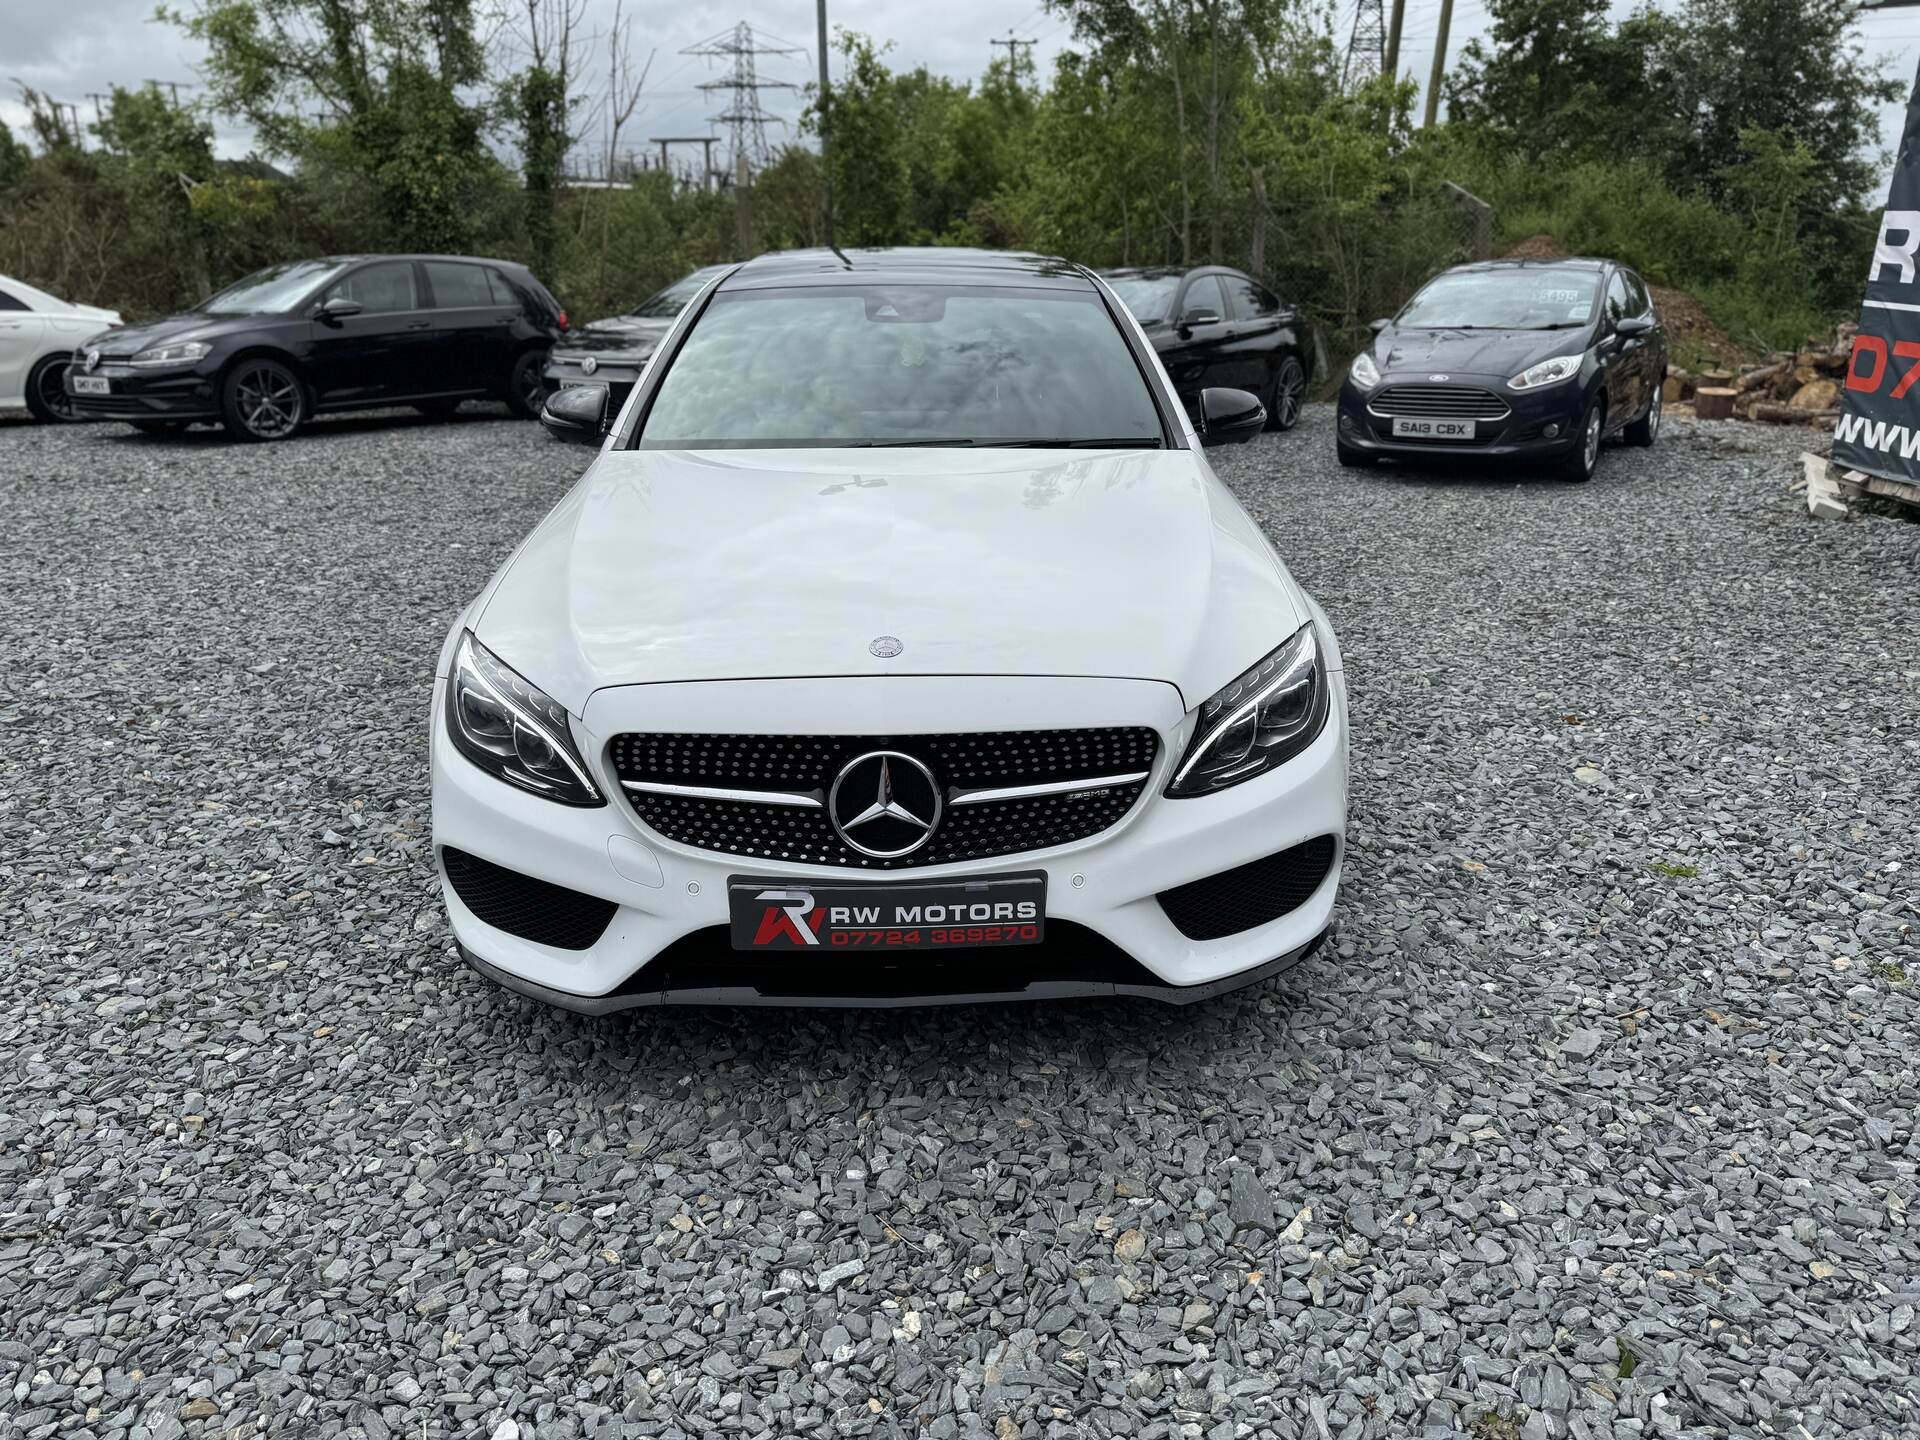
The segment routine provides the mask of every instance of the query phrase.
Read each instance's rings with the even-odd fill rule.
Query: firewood
[[[1773,402],[1761,402],[1753,405],[1749,416],[1752,420],[1778,424],[1797,424],[1831,428],[1837,421],[1841,412],[1838,408],[1827,410],[1812,410],[1797,408],[1789,404]]]
[[[1746,392],[1779,379],[1789,373],[1792,367],[1789,363],[1777,363],[1747,371],[1739,376],[1733,386],[1737,391]]]
[[[1703,385],[1696,389],[1694,398],[1695,412],[1698,418],[1705,420],[1722,420],[1732,418],[1734,402],[1739,392],[1724,385]]]

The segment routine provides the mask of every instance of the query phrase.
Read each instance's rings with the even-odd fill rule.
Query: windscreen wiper
[[[845,448],[861,448],[966,447],[981,443],[971,438],[951,437],[943,438],[881,439],[847,441]]]
[[[992,440],[977,442],[984,446],[1000,448],[1163,448],[1162,440],[1150,437],[1125,437],[1121,438],[1051,438]]]

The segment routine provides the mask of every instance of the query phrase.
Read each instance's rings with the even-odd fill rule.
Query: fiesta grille
[[[608,926],[617,908],[615,903],[528,876],[449,846],[442,850],[442,861],[448,878],[462,903],[484,923],[529,941],[568,950],[584,950],[596,943]]]
[[[1139,799],[1158,751],[1158,735],[1146,727],[884,736],[778,736],[635,733],[614,736],[609,751],[612,767],[635,813],[647,826],[671,840],[706,850],[799,864],[889,869],[960,862],[1043,849],[1089,838],[1119,822]],[[930,840],[911,854],[896,858],[868,857],[843,842],[823,803],[845,764],[876,750],[898,751],[927,765],[941,790],[944,807]],[[636,784],[777,794],[811,803],[782,803],[636,789]],[[971,800],[966,793],[1051,785],[1072,785],[1056,793]],[[1105,777],[1134,777],[1110,784]]]
[[[1432,384],[1405,384],[1386,387],[1369,401],[1369,407],[1375,414],[1388,417],[1499,420],[1510,414],[1509,405],[1498,395],[1482,388]]]
[[[1331,869],[1337,844],[1332,836],[1321,836],[1255,861],[1189,883],[1159,894],[1158,900],[1170,920],[1186,939],[1202,941],[1218,939],[1263,925],[1290,913],[1314,894]]]

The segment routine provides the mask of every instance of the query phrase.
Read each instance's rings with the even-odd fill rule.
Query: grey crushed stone
[[[283,447],[0,423],[0,1084],[0,1436],[815,1436],[1443,1437],[1499,1416],[1530,1437],[1920,1434],[1916,1109],[1915,813],[1920,811],[1920,527],[1887,518],[1815,523],[1786,491],[1803,435],[1677,423],[1654,451],[1608,450],[1597,482],[1337,469],[1324,406],[1299,427],[1214,459],[1339,627],[1354,704],[1351,853],[1337,941],[1286,980],[1184,1012],[1111,1004],[928,1013],[692,1012],[582,1022],[500,994],[456,964],[430,875],[424,739],[432,662],[446,623],[579,470],[581,454],[497,416],[332,422]]]

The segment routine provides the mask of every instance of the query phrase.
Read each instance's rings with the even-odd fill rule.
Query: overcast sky
[[[17,94],[21,82],[78,105],[84,120],[93,117],[89,93],[152,79],[180,81],[183,95],[192,94],[200,52],[178,29],[153,22],[154,0],[84,0],[59,6],[34,0],[0,0],[0,117],[21,134],[25,116]],[[707,118],[721,110],[723,97],[704,95],[695,87],[727,73],[726,61],[681,53],[746,19],[768,44],[790,43],[805,53],[762,56],[758,63],[761,78],[803,84],[814,75],[815,9],[810,0],[628,0],[638,64],[655,51],[646,95],[622,135],[621,149],[643,146],[648,136],[718,133]],[[1011,34],[1038,41],[1033,51],[1044,75],[1071,38],[1067,26],[1033,0],[829,0],[829,20],[894,44],[889,59],[897,68],[922,64],[958,79],[977,76],[993,53],[988,41]],[[1911,78],[1920,49],[1920,8],[1873,13],[1863,23],[1869,47],[1895,60],[1899,75]],[[1429,71],[1440,0],[1408,0],[1401,69],[1423,83]],[[1456,0],[1452,51],[1487,27],[1486,0]],[[770,113],[793,120],[802,106],[799,92],[768,89],[761,98]],[[221,155],[241,156],[252,148],[249,134],[220,120],[217,145]],[[614,0],[588,0],[588,28],[605,32]],[[1342,38],[1350,31],[1354,0],[1335,0],[1334,23]],[[1898,105],[1882,116],[1887,145],[1898,135]],[[1616,13],[1632,9],[1631,0],[1615,0]],[[773,126],[769,137],[777,141],[784,128]]]

